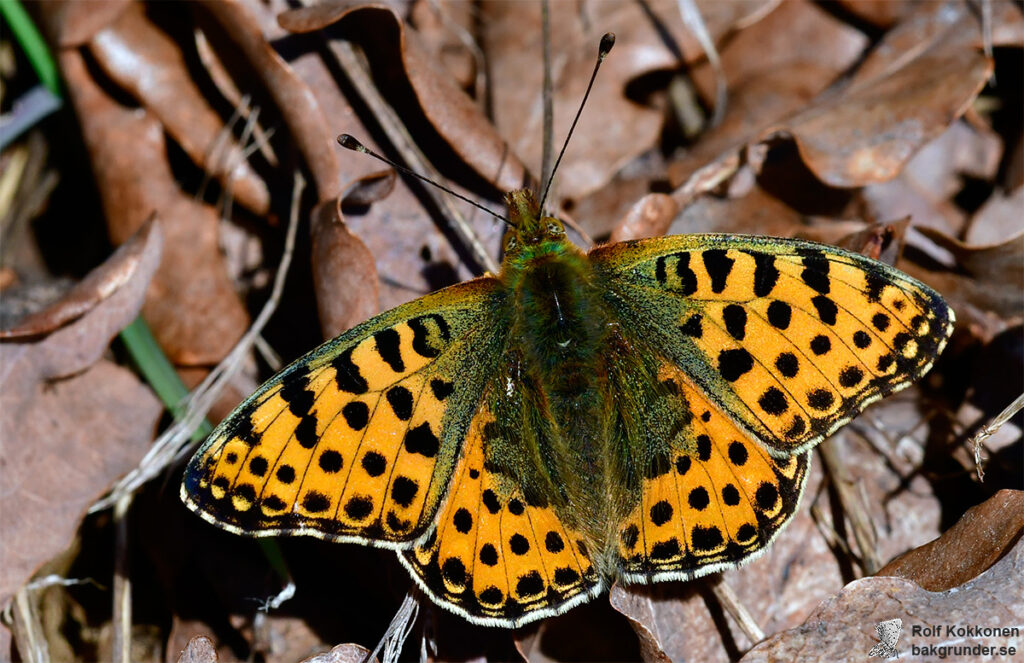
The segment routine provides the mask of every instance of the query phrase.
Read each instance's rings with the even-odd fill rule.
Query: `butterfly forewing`
[[[953,314],[930,288],[883,264],[842,250],[799,240],[718,235],[689,235],[621,243],[593,249],[590,255],[610,305],[640,338],[658,338],[667,355],[722,408],[778,455],[798,453],[816,444],[871,402],[910,383],[928,370],[952,331]]]
[[[504,342],[508,327],[497,318],[499,294],[493,279],[481,279],[437,292],[376,317],[308,354],[263,386],[215,430],[188,466],[182,492],[187,505],[205,518],[226,529],[260,535],[294,533],[405,548],[429,527],[447,485],[489,366],[485,363],[492,345]]]

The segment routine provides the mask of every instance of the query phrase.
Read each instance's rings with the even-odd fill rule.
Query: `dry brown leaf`
[[[865,37],[858,31],[836,20],[809,2],[798,1],[783,3],[760,21],[742,31],[723,48],[722,57],[729,86],[729,102],[722,122],[707,132],[681,159],[670,166],[669,173],[673,186],[680,186],[710,164],[718,162],[727,172],[738,165],[736,154],[742,145],[752,141],[774,122],[804,107],[855,62],[867,44]],[[710,88],[710,67],[703,65],[695,70],[694,78]],[[702,179],[713,186],[718,182],[704,174]],[[829,56],[822,58],[820,44],[830,45],[824,51]],[[707,190],[708,185],[693,189],[694,194]]]
[[[378,658],[368,658],[370,651],[362,646],[355,644],[341,644],[334,647],[328,652],[303,659],[300,663],[376,663]]]
[[[157,120],[144,111],[125,108],[107,96],[88,73],[81,53],[68,49],[61,54],[61,66],[79,116],[103,202],[109,230],[114,243],[122,243],[154,212],[161,218],[165,234],[164,257],[152,284],[143,312],[163,350],[176,365],[213,365],[225,356],[248,327],[248,315],[226,274],[218,243],[218,215],[212,207],[196,201],[180,190],[166,160],[163,129]]]
[[[754,187],[748,194],[737,198],[723,198],[711,195],[701,195],[675,217],[670,227],[666,229],[669,234],[716,232],[727,233],[748,233],[784,237],[796,235],[805,228],[800,214],[759,187]]]
[[[1024,222],[1022,222],[1022,210],[1024,210],[1024,186],[1020,186],[1014,191],[1008,194],[996,191],[970,221],[964,240],[968,245],[987,245],[1000,243],[1019,235],[1024,231]]]
[[[627,214],[615,227],[609,241],[616,242],[662,235],[672,223],[679,211],[678,205],[670,195],[658,193],[651,193],[637,200]]]
[[[837,187],[853,187],[893,179],[918,149],[944,131],[953,119],[961,116],[991,75],[992,63],[980,52],[980,19],[968,6],[958,2],[922,3],[920,10],[886,34],[855,74],[847,86],[835,91],[775,130],[791,134],[806,164],[822,182]],[[1014,40],[1013,30],[1021,30],[1021,13],[1009,3],[996,3],[995,20],[1007,24],[1001,39]]]
[[[897,177],[889,181],[866,186],[862,192],[867,216],[878,220],[909,216],[914,227],[925,226],[941,230],[951,234],[960,234],[968,216],[951,200],[962,189],[964,175],[989,181],[996,175],[1003,150],[1001,141],[993,132],[974,129],[962,120],[954,123],[938,137],[923,147],[907,164]],[[929,247],[922,244],[921,249],[928,251]]]
[[[115,251],[111,258],[90,273],[57,301],[44,309],[21,320],[11,329],[0,331],[0,339],[25,339],[48,333],[81,317],[134,278],[143,260],[148,257],[145,252],[151,235],[161,233],[157,225],[151,221],[146,224],[131,238]],[[159,244],[161,240],[153,239]]]
[[[910,653],[911,647],[992,645],[1021,647],[1020,638],[957,637],[946,633],[945,626],[964,626],[1009,627],[1024,624],[1024,594],[1020,590],[1020,579],[1024,573],[1024,540],[1019,540],[1010,553],[977,578],[945,592],[927,592],[912,581],[890,577],[874,577],[858,580],[846,586],[840,593],[826,601],[799,627],[772,636],[755,647],[742,658],[743,663],[786,660],[815,661],[863,660],[878,641],[874,625],[884,620],[899,618],[904,622],[898,646],[904,656]],[[948,650],[942,654],[950,660],[980,660],[969,655],[954,655]],[[929,627],[939,624],[938,632],[931,634],[913,627]]]
[[[683,27],[676,3],[655,1],[645,6],[621,3],[593,3],[586,7],[573,3],[551,3],[554,135],[555,151],[563,141],[584,94],[596,58],[599,39],[604,32],[616,32],[614,55],[605,60],[588,102],[592,112],[583,113],[560,167],[556,185],[559,198],[577,199],[599,188],[627,163],[656,143],[663,121],[661,112],[626,99],[626,84],[634,78],[659,69],[669,69],[679,64],[679,59],[659,36],[659,28],[672,33],[673,47],[694,58],[699,56],[699,48]],[[495,3],[482,5],[480,44],[490,66],[495,125],[513,150],[538,177],[543,147],[542,76],[542,35],[539,3]],[[708,19],[710,32],[717,37],[739,17],[750,14],[753,4],[719,3],[727,6]],[[681,44],[676,35],[687,35]]]
[[[328,125],[312,91],[297,76],[266,40],[255,15],[243,4],[235,0],[216,0],[202,4],[221,25],[225,33],[239,49],[259,76],[276,104],[289,129],[291,137],[303,156],[316,184],[319,201],[335,199],[341,191],[338,161],[333,134],[325,130]]]
[[[133,3],[116,21],[95,35],[90,43],[90,51],[105,73],[142,103],[161,123],[169,134],[195,163],[221,182],[223,188],[243,205],[259,214],[266,214],[269,208],[270,196],[266,185],[253,170],[221,119],[211,107],[190,75],[180,45],[148,19],[143,3]]]
[[[339,21],[351,39],[361,43],[373,65],[383,68],[392,61],[401,68],[425,117],[462,159],[484,178],[502,191],[521,187],[526,174],[523,167],[501,136],[487,120],[477,105],[442,71],[435,69],[412,32],[407,32],[399,16],[391,9],[380,6],[351,7],[343,3],[327,3],[282,13],[278,19],[283,28],[293,32],[305,32],[322,29]],[[398,53],[381,47],[380,34],[390,35],[384,43],[398,45]]]
[[[150,390],[129,371],[100,358],[113,337],[137,316],[148,284],[159,264],[162,239],[159,226],[149,225],[133,240],[134,244],[111,257],[112,264],[98,269],[116,273],[133,262],[136,269],[117,289],[76,320],[37,340],[0,343],[0,364],[5,367],[0,389],[0,411],[18,415],[0,417],[0,455],[3,459],[4,484],[0,504],[0,558],[0,602],[5,601],[40,565],[67,547],[84,512],[115,479],[135,466],[147,449],[162,407]]]
[[[213,645],[212,641],[206,636],[197,636],[192,638],[181,652],[177,659],[177,663],[218,663],[219,659],[217,652]]]
[[[117,20],[118,16],[134,4],[131,0],[96,0],[92,2],[84,3],[73,0],[57,0],[48,3],[38,12],[41,28],[46,32],[50,42],[62,48],[71,48],[85,45],[96,33]]]
[[[378,278],[374,258],[365,244],[352,234],[344,222],[339,200],[321,202],[312,213],[312,258],[315,290],[323,338],[332,338],[379,312]]]
[[[903,0],[899,2],[881,2],[877,0],[837,0],[837,4],[858,17],[880,28],[890,28],[915,10],[917,5],[922,4],[923,0]]]
[[[930,592],[944,591],[962,584],[976,577],[989,568],[1016,543],[1024,529],[1024,491],[1003,489],[982,503],[968,510],[954,526],[942,534],[939,538],[900,556],[881,569],[875,576],[893,576],[909,579]]]
[[[859,58],[868,44],[867,38],[858,31],[834,18],[825,11],[807,0],[788,0],[781,3],[758,22],[738,32],[721,51],[721,61],[730,86],[743,87],[749,81],[769,73],[775,74],[788,69],[794,85],[809,91],[820,91]],[[703,65],[693,71],[693,81],[705,99],[714,100],[713,72],[709,66]],[[771,117],[761,117],[762,122],[770,121]],[[764,103],[777,103],[765,98]]]

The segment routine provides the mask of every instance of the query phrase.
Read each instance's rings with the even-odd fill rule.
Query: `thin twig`
[[[975,434],[968,443],[972,449],[976,466],[977,474],[980,482],[984,480],[983,463],[981,452],[985,440],[996,432],[999,428],[1024,407],[1024,394],[1021,394],[997,416],[984,427]]]
[[[719,574],[717,582],[711,583],[711,590],[722,607],[730,614],[753,645],[763,640],[765,636],[763,631],[723,577]]]
[[[834,439],[830,439],[819,445],[818,449],[835,488],[843,511],[850,523],[853,535],[859,549],[862,568],[866,575],[874,575],[881,567],[876,548],[877,537],[863,500],[861,498],[841,461],[838,457]]]
[[[118,482],[109,495],[99,500],[90,509],[90,513],[113,506],[123,495],[133,493],[145,483],[161,473],[181,455],[190,448],[189,438],[203,420],[223,390],[239,369],[263,328],[276,310],[293,254],[299,214],[299,205],[306,180],[296,171],[291,211],[284,249],[269,298],[254,322],[228,355],[202,382],[188,397],[184,415],[159,437],[136,468]]]
[[[378,653],[383,649],[382,663],[396,663],[401,652],[403,646],[411,631],[419,612],[419,591],[414,588],[408,592],[384,634],[373,651],[364,658],[364,663],[375,659]]]
[[[127,514],[133,498],[131,492],[121,496],[115,504],[113,517],[115,529],[115,551],[113,589],[113,607],[112,622],[114,629],[112,647],[113,660],[117,663],[131,663],[131,631],[132,619],[130,565],[128,545],[128,531]]]
[[[429,4],[445,28],[452,32],[474,58],[475,65],[474,90],[474,99],[480,107],[484,106],[489,94],[486,63],[483,51],[470,32],[465,29],[449,16],[447,11],[443,8],[438,0],[429,0]]]
[[[553,91],[550,16],[550,5],[549,0],[541,0],[542,35],[543,77],[542,93],[543,115],[543,137],[541,171],[540,182],[545,184],[550,180],[553,156]]]
[[[283,365],[283,361],[279,355],[269,343],[262,335],[258,335],[255,340],[255,347],[271,369],[275,372],[279,371]]]
[[[835,529],[833,524],[819,504],[815,503],[811,507],[811,515],[819,532],[825,540],[827,545],[838,549],[851,560],[857,559],[846,541],[841,537]]]
[[[422,153],[394,110],[384,99],[376,88],[356,47],[348,41],[333,40],[328,44],[340,66],[364,102],[368,106],[390,142],[407,166],[412,170],[439,182],[444,179]],[[492,273],[499,272],[498,264],[483,246],[475,232],[449,197],[426,187],[424,191],[452,222],[455,230],[469,246],[479,264]]]
[[[17,644],[19,654],[25,663],[47,663],[51,660],[42,624],[34,602],[34,596],[27,586],[23,586],[15,595],[13,600],[11,620],[14,640]]]
[[[725,73],[716,47],[713,40],[707,30],[705,23],[695,0],[678,0],[678,6],[684,24],[688,27],[703,49],[714,74],[716,93],[713,113],[710,122],[710,126],[717,126],[721,121],[725,112],[727,100],[727,83]]]

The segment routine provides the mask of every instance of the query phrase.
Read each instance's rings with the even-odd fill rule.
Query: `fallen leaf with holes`
[[[875,634],[875,624],[898,617],[903,620],[903,631],[898,643],[898,649],[906,655],[912,647],[963,645],[1021,646],[1019,638],[949,637],[943,628],[934,636],[914,633],[913,627],[935,625],[1008,627],[1024,623],[1024,595],[1020,591],[1020,578],[1024,570],[1024,539],[1019,539],[1008,554],[979,576],[954,588],[941,592],[929,592],[910,580],[890,577],[869,577],[852,582],[835,596],[822,603],[802,625],[771,637],[756,646],[740,660],[744,663],[785,660],[820,661],[848,660],[852,657],[864,658],[878,639]]]
[[[0,419],[0,455],[3,459],[4,486],[0,499],[0,554],[5,562],[0,567],[0,603],[4,602],[38,567],[67,547],[85,511],[115,479],[134,467],[148,448],[162,405],[131,371],[100,358],[114,336],[137,316],[147,287],[160,261],[162,238],[159,225],[149,224],[97,271],[117,274],[133,267],[112,292],[75,320],[38,339],[0,342],[0,362],[5,368],[0,388],[0,410],[8,414]]]

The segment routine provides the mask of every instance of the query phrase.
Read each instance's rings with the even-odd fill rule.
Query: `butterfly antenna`
[[[539,207],[540,211],[544,209],[544,204],[550,190],[553,179],[588,98],[600,67],[606,57],[614,45],[615,41],[615,34],[610,32],[602,36],[600,41],[598,57],[584,96],[549,177],[546,183]]]
[[[419,174],[379,154],[368,148],[350,134],[342,134],[337,137],[337,142],[343,147],[350,150],[363,153],[382,161],[400,172],[418,179],[439,189],[493,216],[507,225],[513,227],[510,221],[506,218],[441,184],[429,178]]]

